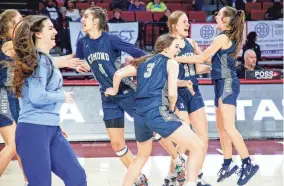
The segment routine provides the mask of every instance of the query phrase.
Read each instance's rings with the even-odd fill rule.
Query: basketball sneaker
[[[236,183],[241,186],[246,184],[256,173],[259,169],[259,165],[254,164],[250,163],[252,164],[243,164],[241,169],[240,170],[237,174],[239,177],[240,175],[238,182]]]
[[[233,162],[231,162],[229,166],[224,166],[226,165],[222,164],[222,168],[220,169],[218,173],[218,177],[217,182],[221,182],[225,179],[229,177],[237,171],[239,167]]]

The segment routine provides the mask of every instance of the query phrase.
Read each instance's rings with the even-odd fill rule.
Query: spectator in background
[[[73,20],[71,18],[66,16],[67,10],[65,7],[62,7],[61,6],[60,11],[62,18],[62,27],[63,27],[61,36],[62,40],[60,47],[62,49],[62,53],[64,54],[68,54],[72,53],[71,44],[70,35],[69,26],[69,22]]]
[[[85,11],[86,10],[82,9],[80,11],[80,18],[77,19],[76,22],[81,22],[81,19],[84,15]]]
[[[167,8],[168,7],[164,4],[166,3],[160,2],[160,0],[152,0],[152,1],[148,3],[146,7],[147,11],[156,12],[164,12]]]
[[[244,79],[245,77],[245,73],[246,71],[257,70],[264,70],[264,69],[257,65],[256,66],[257,59],[255,51],[251,49],[249,49],[245,51],[244,56],[244,65],[241,65],[236,68],[238,78],[240,79]]]
[[[215,22],[215,18],[218,13],[218,10],[214,10],[214,12],[213,10],[211,15],[207,17],[206,22]]]
[[[281,4],[280,0],[274,0],[273,6],[267,9],[266,15],[266,19],[273,20],[275,20],[283,18],[283,6]]]
[[[167,9],[164,13],[164,14],[159,20],[159,22],[164,23],[166,23],[161,25],[160,26],[160,35],[164,34],[169,32],[168,25],[167,27],[168,18],[170,15],[172,11],[169,9]]]
[[[204,0],[195,0],[193,3],[196,11],[202,11],[203,9],[204,4]]]
[[[80,18],[80,14],[78,9],[75,9],[75,6],[73,2],[69,0],[67,0],[64,5],[66,8],[67,9],[66,16],[71,18],[73,22],[74,21],[75,21],[79,19]]]
[[[259,60],[260,62],[261,58],[261,51],[260,46],[256,43],[257,39],[257,33],[255,32],[250,32],[247,37],[247,39],[245,45],[244,44],[243,49],[242,62],[244,62],[244,52],[245,54],[246,50],[251,49],[255,51],[257,58],[257,65]]]
[[[96,7],[95,2],[96,1],[90,1],[89,4],[90,9],[91,8]]]
[[[245,4],[248,2],[257,2],[257,0],[232,0],[232,6],[239,10],[244,10],[245,12]]]
[[[141,0],[132,0],[130,5],[129,6],[128,11],[135,11],[133,12],[140,11],[145,11],[146,10],[144,6],[140,1]]]
[[[111,10],[118,9],[122,10],[123,11],[127,11],[129,6],[129,1],[127,0],[112,0],[111,3]]]
[[[126,21],[121,18],[121,10],[119,9],[114,9],[113,12],[114,17],[109,20],[109,23],[123,23]]]
[[[55,1],[53,0],[47,0],[45,4],[45,8],[44,8],[41,10],[41,14],[43,14],[47,16],[51,19],[53,23],[57,21],[58,21],[59,17],[59,11],[56,7]]]

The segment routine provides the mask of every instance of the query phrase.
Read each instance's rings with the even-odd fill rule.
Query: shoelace
[[[236,172],[237,176],[242,177],[245,169],[245,168],[242,164],[242,167],[238,170]]]
[[[237,176],[242,177],[245,171],[243,170],[245,170],[247,166],[250,166],[250,170],[249,171],[250,173],[253,166],[252,165],[246,165],[246,167],[243,165],[242,164],[242,168],[241,168],[236,172]]]
[[[229,167],[227,166],[223,166],[219,171],[217,174],[219,176],[224,174],[222,173],[227,171]]]

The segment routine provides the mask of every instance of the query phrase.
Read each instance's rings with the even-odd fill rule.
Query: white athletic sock
[[[178,174],[174,173],[169,172],[168,175],[169,178],[177,177],[177,175]]]
[[[197,182],[188,182],[183,186],[197,186]]]
[[[174,164],[177,165],[182,165],[182,162],[180,158],[178,156],[175,160],[174,158]]]
[[[198,175],[201,175],[203,172],[201,168]]]

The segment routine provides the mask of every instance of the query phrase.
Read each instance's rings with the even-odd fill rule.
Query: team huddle
[[[148,186],[148,178],[141,172],[151,153],[153,139],[158,140],[172,158],[168,176],[164,180],[163,186],[212,186],[204,181],[202,169],[208,147],[208,126],[203,99],[198,86],[197,74],[210,73],[214,84],[216,113],[216,123],[224,156],[224,161],[218,174],[218,183],[236,173],[240,176],[237,185],[244,185],[255,175],[260,167],[251,161],[249,153],[242,137],[235,127],[235,116],[236,102],[240,89],[240,84],[235,68],[245,22],[244,12],[230,7],[225,7],[221,9],[216,17],[217,27],[221,32],[206,50],[201,51],[196,42],[188,37],[189,23],[187,15],[181,11],[174,11],[168,18],[169,33],[159,36],[155,44],[154,54],[147,55],[144,51],[124,41],[117,36],[107,32],[107,16],[105,10],[101,8],[95,7],[86,10],[81,20],[85,36],[78,41],[75,55],[56,58],[49,55],[50,50],[55,46],[55,37],[57,33],[48,17],[37,15],[22,17],[17,10],[6,10],[0,16],[0,59],[1,63],[0,80],[1,102],[6,98],[7,105],[0,104],[0,131],[6,145],[1,152],[0,176],[3,173],[9,162],[16,153],[26,181],[29,186],[51,186],[51,171],[62,179],[67,186],[86,186],[87,182],[85,170],[79,163],[71,146],[65,137],[66,133],[60,129],[59,109],[61,104],[73,102],[72,93],[62,91],[63,81],[59,68],[68,67],[74,68],[79,72],[85,72],[91,70],[99,83],[105,124],[114,151],[128,170],[123,182],[123,186]],[[124,111],[133,117],[138,152],[135,158],[126,144],[124,136]],[[121,52],[126,52],[133,57],[127,66],[118,70],[114,63],[121,56]],[[232,160],[232,145],[234,145],[242,160],[241,168]],[[137,84],[132,81],[132,76],[136,76]],[[194,133],[189,126],[193,127]]]

